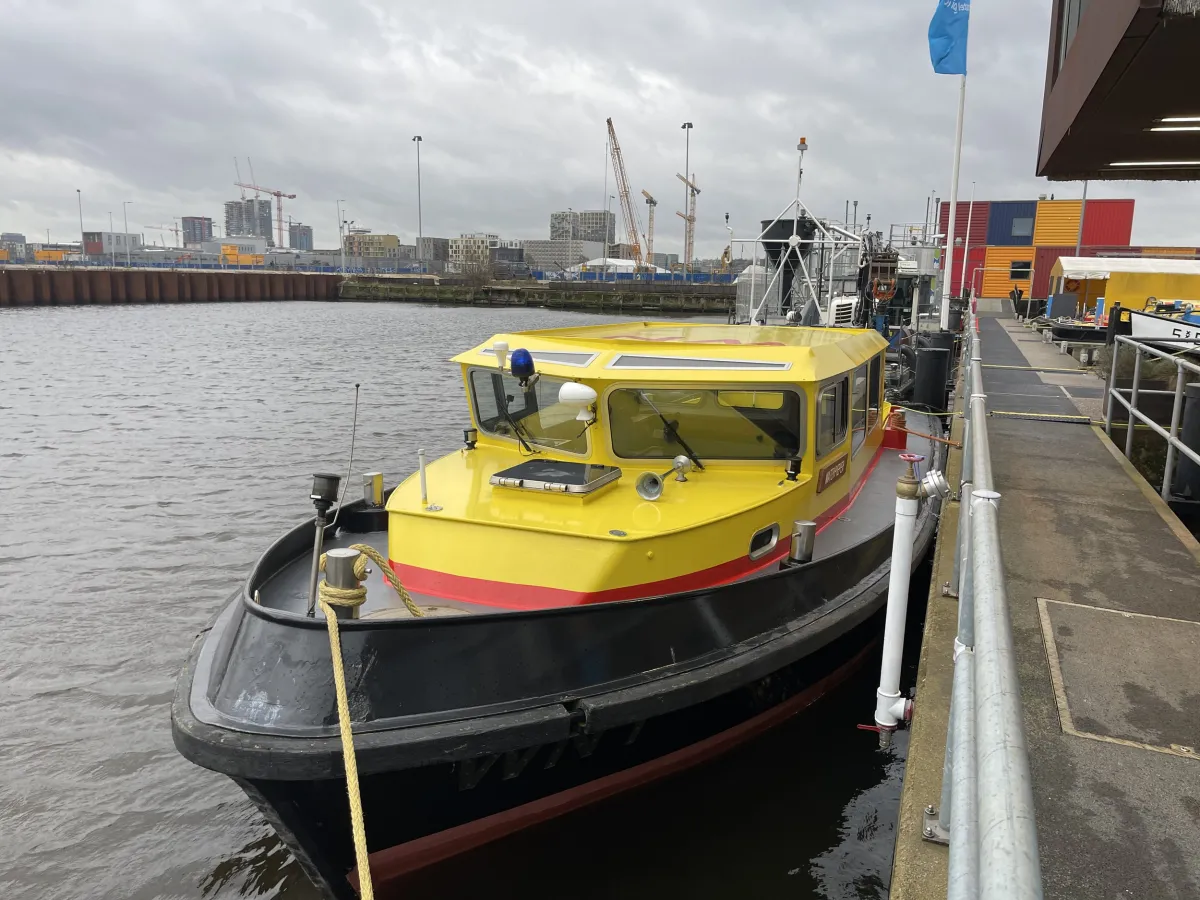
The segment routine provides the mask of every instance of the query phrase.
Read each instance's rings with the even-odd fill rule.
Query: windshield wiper
[[[507,408],[507,403],[513,398],[505,396],[505,404],[502,404],[501,412],[505,419],[513,430],[514,435],[525,450],[531,454],[535,452],[522,434],[522,429],[515,419],[512,417]]]
[[[661,413],[645,392],[639,391],[638,396],[647,403],[664,424],[664,436],[669,440],[673,440],[678,443],[694,466],[700,470],[704,470],[703,464],[679,432],[677,426],[668,421],[665,416]]]

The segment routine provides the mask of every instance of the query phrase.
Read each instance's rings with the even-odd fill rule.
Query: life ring
[[[1079,291],[1081,285],[1080,280],[1076,279],[1066,279],[1064,286],[1065,291],[1069,293],[1074,293]]]

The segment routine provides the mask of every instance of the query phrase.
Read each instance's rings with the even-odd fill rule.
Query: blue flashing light
[[[510,358],[510,368],[513,376],[524,382],[535,374],[535,367],[533,359],[529,351],[523,348],[519,348],[512,351]]]

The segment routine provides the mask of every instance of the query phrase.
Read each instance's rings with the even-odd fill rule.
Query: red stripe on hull
[[[877,643],[873,641],[848,661],[798,695],[732,728],[658,758],[521,806],[399,845],[370,853],[369,861],[375,889],[389,887],[391,882],[407,874],[499,839],[505,836],[711,760],[760,735],[811,705],[847,678],[863,665]],[[356,868],[346,876],[357,891],[359,886]]]
[[[582,592],[536,585],[517,584],[435,571],[390,560],[390,565],[403,584],[412,592],[448,600],[512,610],[537,610],[584,604],[638,599],[714,587],[739,581],[775,566],[788,552],[787,540],[783,540],[768,556],[752,561],[743,556],[706,569],[663,580],[592,592]],[[877,465],[883,450],[881,446],[850,492],[817,517],[818,533],[826,528],[852,505]]]

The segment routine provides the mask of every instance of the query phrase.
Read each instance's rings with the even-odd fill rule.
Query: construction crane
[[[234,157],[236,180],[235,184],[240,184],[242,181],[240,173],[240,166],[237,158],[235,155]],[[240,193],[243,201],[246,199],[245,191],[243,188]]]
[[[179,239],[181,231],[177,223],[172,226],[159,225],[157,226],[142,226],[146,231],[159,231],[160,235],[163,239],[164,246],[166,246],[164,232],[172,232],[175,236],[175,247],[179,248]]]
[[[693,172],[691,180],[677,173],[677,177],[689,188],[689,209],[687,213],[677,212],[679,216],[685,220],[685,239],[684,256],[682,263],[685,274],[688,270],[693,256],[696,215],[696,198],[700,191],[695,182],[695,176]]]
[[[644,266],[640,240],[640,222],[631,200],[629,184],[621,151],[615,132],[612,119],[608,117],[607,122],[613,167],[626,229],[627,242],[631,248],[636,271],[642,270]]]
[[[297,195],[261,186],[254,183],[245,183],[239,182],[235,185],[241,188],[249,188],[258,192],[268,193],[276,198],[277,222],[277,246],[281,248],[285,246],[283,242],[283,199],[295,199]]]
[[[653,248],[655,209],[657,205],[657,200],[647,191],[643,189],[642,194],[646,199],[646,203],[648,207],[648,226],[646,234],[646,261],[648,265],[653,266]]]

